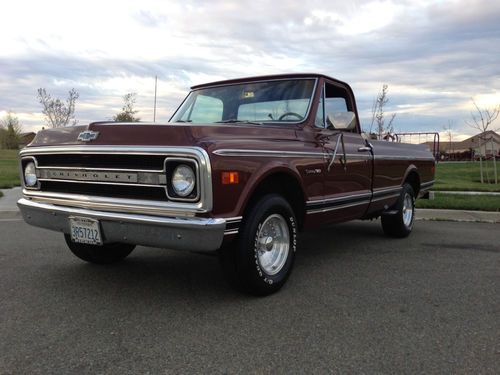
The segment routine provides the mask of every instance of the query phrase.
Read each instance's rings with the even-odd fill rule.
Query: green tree
[[[0,144],[2,148],[9,149],[16,149],[19,147],[20,137],[21,139],[22,126],[19,122],[18,118],[13,112],[9,111],[0,124]]]
[[[66,126],[70,124],[75,126],[78,121],[74,119],[75,103],[79,96],[78,92],[73,88],[69,91],[69,95],[65,103],[57,98],[52,98],[50,94],[48,94],[44,88],[39,88],[37,97],[43,108],[42,112],[44,115],[47,123],[50,127],[54,128]]]
[[[135,109],[136,96],[138,95],[135,93],[129,93],[123,96],[124,104],[120,113],[113,117],[113,120],[117,122],[139,122],[140,118],[134,115],[139,111]]]

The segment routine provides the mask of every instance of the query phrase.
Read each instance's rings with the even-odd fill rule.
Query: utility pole
[[[155,85],[154,102],[154,115],[153,122],[156,122],[156,112],[157,96],[157,76],[155,76]]]
[[[498,153],[498,151],[495,153],[496,150],[494,149],[493,134],[490,139],[491,149],[492,154],[493,158],[494,177],[495,183],[496,184],[498,184],[498,179],[496,163],[496,157]]]

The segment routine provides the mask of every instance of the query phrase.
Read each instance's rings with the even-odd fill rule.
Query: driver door
[[[322,98],[316,119],[320,139],[327,158],[325,167],[324,196],[322,204],[324,224],[344,221],[362,217],[369,206],[372,194],[372,174],[373,168],[371,150],[366,147],[365,141],[359,131],[359,125],[356,115],[356,110],[353,97],[350,90],[336,83],[326,81],[324,84]],[[349,117],[354,119],[346,129],[337,119]]]

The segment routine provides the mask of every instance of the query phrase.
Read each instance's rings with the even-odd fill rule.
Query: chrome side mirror
[[[351,130],[355,129],[356,123],[356,119],[354,113],[350,111],[346,112],[338,112],[328,113],[327,118],[327,123],[328,127],[332,127],[337,130]]]

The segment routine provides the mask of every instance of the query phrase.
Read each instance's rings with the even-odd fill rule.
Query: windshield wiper
[[[227,119],[227,120],[216,121],[215,123],[243,123],[248,124],[263,125],[263,123],[261,122],[257,122],[246,120],[231,119]]]

